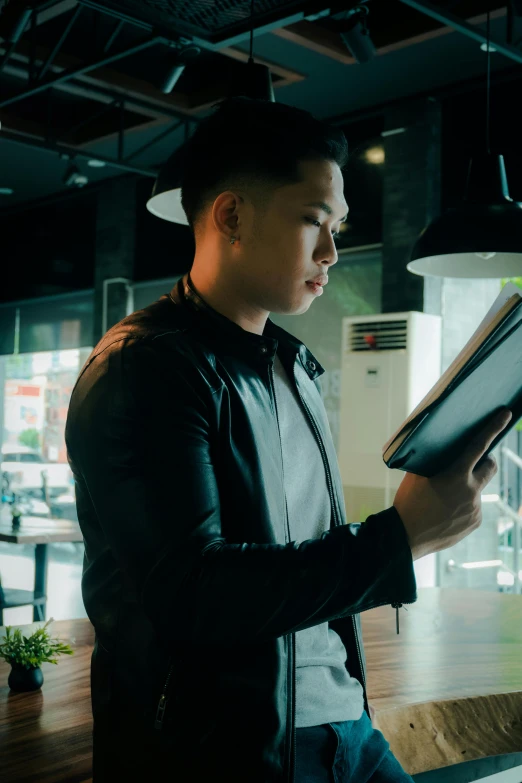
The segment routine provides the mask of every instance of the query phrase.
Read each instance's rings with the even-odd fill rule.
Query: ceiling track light
[[[200,47],[191,44],[178,51],[175,55],[170,57],[164,76],[159,85],[159,89],[165,94],[170,94],[179,80],[187,65],[191,63],[201,52]]]
[[[188,226],[188,220],[181,202],[181,184],[183,176],[183,169],[187,156],[185,143],[175,150],[162,168],[156,180],[150,197],[146,205],[149,212],[164,220]],[[252,25],[250,35],[250,54],[248,62],[243,66],[243,76],[233,87],[231,95],[236,96],[240,95],[254,99],[275,101],[271,74],[268,67],[260,63],[256,63],[253,58],[253,39],[254,35],[253,20],[254,0],[251,0],[251,13]],[[176,81],[181,74],[176,72],[176,61],[172,65],[172,79]],[[169,86],[168,73],[165,78],[165,87]]]
[[[369,12],[369,8],[365,5],[364,1],[349,10],[335,14],[330,17],[340,23],[337,27],[337,31],[340,36],[342,41],[357,63],[362,64],[368,62],[374,58],[376,53],[375,47],[371,39],[367,23]]]
[[[68,166],[62,179],[63,183],[68,187],[76,187],[80,188],[86,185],[89,181],[87,176],[81,173],[78,167],[72,162]]]

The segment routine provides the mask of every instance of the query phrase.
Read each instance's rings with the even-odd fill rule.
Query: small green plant
[[[75,652],[66,644],[57,639],[51,639],[46,629],[53,620],[51,617],[44,626],[38,629],[28,637],[23,636],[20,629],[16,629],[11,633],[12,626],[6,626],[6,632],[3,643],[0,643],[0,654],[8,663],[21,665],[28,669],[34,668],[45,662],[55,664],[59,662],[52,658],[53,655],[66,654],[71,655]]]

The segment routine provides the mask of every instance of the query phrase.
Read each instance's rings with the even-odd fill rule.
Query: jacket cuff
[[[407,603],[414,603],[418,599],[415,573],[412,553],[405,527],[397,510],[393,506],[381,512],[368,517],[362,527],[374,542],[380,557],[388,567],[387,590],[390,597],[389,603],[393,605]]]
[[[417,600],[416,581],[411,550],[402,520],[395,508],[393,507],[368,517],[365,522],[331,528],[330,535],[337,537],[344,548],[344,561],[348,568],[343,570],[341,590],[356,597],[356,612],[365,611],[381,605],[390,604],[395,608],[399,605],[413,603]],[[356,537],[356,542],[350,543],[350,536]],[[359,584],[354,585],[354,577]]]

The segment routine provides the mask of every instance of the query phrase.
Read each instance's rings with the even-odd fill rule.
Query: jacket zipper
[[[169,667],[168,672],[161,696],[158,703],[155,720],[155,729],[160,732],[163,728],[163,725],[167,703],[167,693],[174,666],[174,661]],[[295,735],[296,731],[295,726],[295,704],[296,698],[295,693],[296,687],[295,654],[295,634],[292,634],[293,654],[293,691],[292,720],[294,739],[293,747],[291,750],[293,762],[293,769],[292,780],[294,780],[295,770],[295,751],[296,739]],[[276,414],[276,419],[279,427],[277,408],[277,403],[275,389],[275,385],[273,381],[273,365],[270,369],[271,372],[272,384]],[[288,542],[290,542],[290,532],[288,522],[288,513],[285,493],[285,500],[286,518],[288,534]],[[282,456],[282,449],[280,440],[282,470],[284,471]]]
[[[295,764],[296,730],[295,722],[296,706],[296,645],[295,634],[292,634],[292,648],[293,652],[292,671],[293,686],[291,728],[293,739],[293,744],[290,752],[291,756],[291,769],[290,780],[294,783],[295,779]],[[320,434],[306,404],[303,399],[296,382],[295,386],[314,430],[321,452],[326,473],[335,526],[340,524],[337,519],[336,509],[333,494],[333,487],[327,458]],[[162,731],[167,703],[167,693],[174,666],[174,661],[169,666],[167,677],[158,703],[155,720],[155,730]],[[356,646],[361,674],[363,682],[364,694],[367,704],[366,687],[366,681],[363,668],[355,617],[352,616]],[[273,364],[270,369],[278,429],[279,427],[275,386],[273,379]],[[397,633],[399,633],[399,616],[398,609],[404,604],[394,603],[391,606],[397,609]],[[290,533],[288,525],[288,513],[285,494],[286,519],[289,538],[290,541]],[[383,602],[370,608],[374,608],[385,605],[389,602]]]
[[[163,724],[167,702],[167,691],[174,667],[174,663],[170,657],[169,662],[169,667],[167,676],[162,693],[159,700],[155,720],[155,730],[160,731],[163,729]]]
[[[290,726],[290,730],[293,740],[291,744],[289,755],[290,759],[289,772],[289,780],[294,783],[295,779],[295,759],[296,737],[295,717],[296,709],[296,657],[295,652],[296,648],[295,633],[291,633],[292,651],[292,681],[293,685]],[[281,462],[283,474],[283,489],[284,487],[284,472],[283,457],[276,395],[274,377],[273,363],[269,367],[275,406],[276,418],[279,434],[281,457]],[[291,535],[289,525],[288,511],[286,495],[286,491],[284,491],[286,518],[288,537],[288,543],[290,543]]]

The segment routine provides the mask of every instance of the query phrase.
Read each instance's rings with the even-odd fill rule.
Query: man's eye
[[[310,218],[305,218],[305,220],[318,226],[319,228],[320,226],[320,222],[314,219]],[[340,232],[332,232],[332,236],[335,238],[339,237],[340,236]]]

